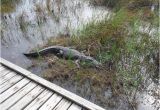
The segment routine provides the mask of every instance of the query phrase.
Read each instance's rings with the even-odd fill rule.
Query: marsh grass
[[[79,34],[74,34],[69,37],[58,37],[55,39],[50,39],[45,46],[55,45],[70,46],[80,51],[83,51],[86,55],[90,55],[99,61],[103,64],[102,68],[98,69],[96,68],[92,68],[85,66],[78,69],[74,62],[70,61],[62,60],[58,60],[54,63],[52,67],[48,68],[47,72],[44,70],[44,77],[52,81],[56,78],[65,79],[69,79],[74,82],[78,82],[80,85],[87,81],[91,82],[90,83],[90,88],[92,88],[92,93],[96,94],[100,94],[108,86],[112,88],[113,96],[117,96],[126,95],[123,99],[127,101],[131,107],[131,108],[135,109],[136,105],[135,99],[138,89],[142,91],[147,79],[143,76],[145,75],[150,77],[148,78],[152,78],[153,76],[157,76],[158,72],[159,63],[154,63],[160,60],[158,56],[159,52],[158,50],[159,44],[158,30],[151,35],[149,34],[151,29],[147,30],[145,33],[140,31],[139,29],[142,24],[142,21],[147,21],[143,19],[145,14],[145,10],[140,10],[136,12],[135,10],[130,10],[123,8],[116,12],[114,17],[113,15],[110,19],[95,22],[91,22],[84,26],[83,29],[78,30]],[[155,15],[148,19],[147,20],[150,24],[150,28],[157,30],[158,26],[157,15]],[[97,95],[97,100],[102,96]],[[103,102],[104,98],[99,101]]]
[[[45,8],[37,4],[36,7],[35,11],[36,11],[37,22],[40,27],[45,21],[46,23],[46,18],[47,20],[45,13]]]
[[[131,10],[136,10],[141,9],[145,7],[150,8],[152,5],[157,4],[157,6],[159,5],[159,1],[157,0],[89,0],[90,3],[95,6],[108,6],[106,7],[113,9],[111,10],[117,11],[123,7],[124,9],[124,7]]]
[[[9,13],[14,11],[16,7],[16,4],[20,2],[20,0],[1,0],[0,4],[1,2],[1,6],[0,11],[3,13]]]
[[[107,18],[101,21],[93,21],[87,24],[81,29],[77,30],[78,34],[74,33],[70,36],[61,34],[56,38],[49,39],[47,44],[42,47],[39,47],[33,50],[38,52],[40,49],[48,46],[57,45],[72,47],[79,51],[83,51],[85,55],[88,55],[93,57],[97,60],[102,63],[102,68],[95,68],[89,67],[90,63],[86,62],[80,62],[81,67],[78,69],[76,63],[70,59],[68,60],[60,59],[52,55],[50,55],[43,57],[39,56],[34,63],[37,65],[41,65],[43,61],[48,63],[48,68],[43,71],[43,77],[48,80],[52,81],[56,79],[61,80],[69,80],[80,87],[89,81],[90,94],[96,94],[96,101],[100,104],[105,101],[102,106],[107,105],[118,108],[116,101],[112,101],[116,104],[111,104],[107,99],[105,100],[103,96],[104,90],[110,87],[112,91],[112,98],[109,99],[110,100],[114,97],[118,97],[122,95],[126,96],[122,99],[127,101],[132,108],[135,109],[136,105],[135,99],[137,91],[145,88],[147,80],[150,78],[157,81],[159,78],[159,35],[157,29],[159,26],[159,18],[156,12],[152,11],[147,7],[142,7],[145,0],[130,0],[130,3],[126,2],[129,0],[118,0],[118,4],[116,0],[93,0],[97,3],[104,4],[111,7],[116,7],[115,15],[109,19]],[[2,0],[2,12],[10,12],[15,9],[15,5],[10,3],[18,0]],[[37,5],[36,10],[37,14],[43,16],[38,16],[38,24],[42,24],[42,22],[46,20],[43,17],[44,13],[41,7]],[[27,33],[27,24],[24,19],[22,14],[19,18],[20,27],[23,33]],[[60,17],[55,15],[54,10],[52,10],[50,6],[51,0],[47,0],[47,9],[49,14],[58,21]],[[142,22],[149,22],[150,26],[146,33],[142,32],[139,29],[142,24]],[[152,27],[157,31],[154,34],[150,35]],[[61,0],[59,0],[58,7],[59,12],[60,10]],[[122,3],[124,7],[122,9]],[[72,55],[70,53],[70,58]]]
[[[47,7],[48,13],[56,22],[59,22],[60,18],[60,14],[61,4],[61,0],[55,0],[57,6],[58,14],[56,12],[56,15],[54,9],[51,8],[51,0],[46,0]]]
[[[29,24],[29,23],[25,21],[24,16],[25,16],[25,12],[18,17],[18,21],[20,26],[21,31],[23,32],[25,38],[26,37],[27,38],[26,34],[27,32],[27,28]]]

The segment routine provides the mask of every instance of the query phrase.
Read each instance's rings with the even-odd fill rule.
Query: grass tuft
[[[0,11],[3,13],[9,13],[14,11],[16,7],[16,4],[19,3],[20,0],[1,0],[1,6]]]

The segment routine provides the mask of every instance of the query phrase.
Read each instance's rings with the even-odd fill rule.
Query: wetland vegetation
[[[21,0],[1,0],[1,7],[0,11],[3,13],[9,13],[14,11],[16,6],[16,4]]]
[[[134,110],[138,109],[138,96],[141,92],[146,91],[151,81],[155,84],[157,88],[154,92],[155,97],[159,97],[160,90],[158,90],[159,86],[159,34],[158,30],[159,26],[159,14],[158,9],[159,5],[158,0],[89,0],[90,4],[95,7],[102,6],[108,7],[112,11],[112,15],[108,19],[107,15],[103,20],[93,20],[85,24],[80,27],[75,31],[70,33],[60,33],[56,36],[50,37],[47,42],[42,45],[36,47],[31,51],[37,51],[42,48],[54,45],[59,45],[67,47],[73,48],[89,56],[94,57],[98,61],[102,63],[102,67],[96,68],[90,67],[88,63],[84,62],[80,62],[80,68],[78,68],[74,61],[68,60],[60,59],[54,55],[49,54],[44,57],[40,56],[36,59],[32,59],[32,65],[28,69],[36,67],[43,67],[45,61],[45,66],[42,72],[42,77],[52,82],[56,83],[65,88],[68,89],[72,88],[71,91],[94,102],[99,105],[107,109],[111,109],[116,110],[116,109],[129,110],[129,109]],[[3,3],[8,5],[8,0],[4,2],[2,1],[2,10],[7,12],[11,9],[3,9]],[[159,99],[154,102],[156,102],[155,109],[157,109],[160,104]],[[25,25],[20,25],[20,27],[23,31],[27,31]],[[39,12],[42,10],[37,5],[37,11]],[[49,5],[47,5],[49,10],[51,15],[52,12]],[[54,18],[59,21],[59,16]],[[47,4],[49,4],[51,0],[47,0]]]
[[[140,9],[131,10],[125,7],[124,7],[115,12],[115,14],[109,20],[95,21],[89,23],[72,35],[70,36],[61,35],[56,38],[48,40],[46,46],[55,45],[59,45],[71,47],[83,52],[87,55],[92,56],[104,65],[100,68],[90,68],[86,66],[87,64],[84,64],[85,66],[81,66],[81,68],[77,68],[75,64],[71,61],[62,60],[55,57],[46,57],[45,61],[48,61],[49,67],[44,72],[43,77],[51,81],[56,79],[67,80],[71,80],[75,84],[81,87],[87,82],[89,83],[88,94],[95,94],[97,99],[95,99],[101,103],[99,104],[106,105],[110,107],[120,106],[115,102],[118,101],[111,98],[116,97],[120,97],[129,104],[128,108],[136,109],[136,97],[137,91],[143,90],[147,87],[146,83],[147,83],[148,78],[152,78],[156,82],[160,79],[158,74],[159,70],[159,37],[157,31],[158,27],[158,21],[156,21],[158,17],[155,12],[151,12],[151,11],[148,7],[144,7]],[[103,99],[104,92],[110,87],[112,92],[112,97],[108,98],[113,101],[111,102]],[[149,26],[146,32],[141,32],[140,30],[141,26],[145,25],[145,22],[149,22]],[[148,34],[153,30],[151,29],[155,29],[152,35]],[[144,15],[147,13],[149,15]],[[145,26],[142,28],[146,28]]]

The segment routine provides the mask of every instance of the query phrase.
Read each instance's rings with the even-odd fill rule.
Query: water
[[[160,96],[159,98],[160,90],[160,86],[155,84],[152,82],[148,87],[146,91],[143,91],[143,92],[139,94],[137,99],[139,104],[138,103],[137,109],[140,110],[159,110],[160,108]]]
[[[4,14],[1,15],[1,19],[2,23],[1,28],[1,36],[2,40],[1,44],[1,50],[3,51],[1,54],[2,57],[22,67],[26,68],[31,65],[31,61],[28,58],[24,57],[22,53],[26,52],[26,51],[30,50],[38,45],[42,45],[46,42],[48,38],[58,36],[58,34],[64,34],[69,35],[73,33],[78,28],[80,28],[87,23],[92,20],[100,20],[107,16],[111,14],[109,10],[104,7],[95,7],[91,6],[88,2],[81,0],[35,0],[24,0],[17,4],[15,12]]]
[[[42,45],[46,42],[48,38],[52,37],[56,37],[60,34],[70,35],[74,33],[77,29],[81,28],[86,24],[91,21],[96,20],[101,20],[105,17],[110,17],[111,11],[105,7],[95,6],[97,7],[92,6],[85,0],[23,0],[16,6],[16,10],[14,12],[5,14],[1,14],[1,57],[6,59],[24,68],[28,68],[32,65],[32,61],[24,56],[23,53],[28,51],[34,48],[38,45]],[[139,102],[137,110],[156,110],[155,103],[154,105],[155,98],[146,92],[142,92],[144,93],[140,93],[138,100]],[[88,82],[80,88],[76,87],[69,81],[62,81],[61,84],[64,87],[76,93],[78,89],[82,89],[80,95],[84,94],[85,90],[88,90],[89,86]],[[33,68],[29,70],[40,76],[41,70],[45,69],[45,63],[40,67]],[[109,87],[104,93],[104,98],[108,98],[112,97],[112,93]],[[88,93],[88,97],[84,97],[89,99],[94,102],[95,96]],[[126,105],[122,102],[119,108],[125,109]],[[155,84],[150,84],[152,88],[157,87],[153,85]],[[59,81],[54,81],[54,83],[59,84]],[[155,102],[157,107],[160,102]],[[140,31],[146,31],[141,28]],[[151,35],[155,30],[151,31]]]

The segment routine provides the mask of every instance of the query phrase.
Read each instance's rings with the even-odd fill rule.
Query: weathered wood
[[[7,90],[1,94],[0,95],[0,103],[1,103],[7,99],[8,98],[19,90],[28,83],[29,83],[29,80],[28,79],[24,79],[22,80]]]
[[[0,68],[0,72],[2,75],[2,71],[7,70],[7,68],[3,67]]]
[[[53,92],[46,90],[40,94],[37,98],[32,101],[33,102],[29,104],[24,110],[37,110],[41,105],[42,107],[43,103],[45,103],[48,98],[53,94]]]
[[[50,82],[45,80],[45,79],[39,77],[24,69],[9,62],[1,58],[1,61],[3,65],[7,66],[7,67],[12,69],[17,72],[25,76],[26,77],[35,81],[41,85],[45,86],[47,88],[52,90],[66,98],[78,104],[83,107],[88,108],[86,109],[97,110],[106,110],[102,108],[101,107],[90,102],[82,98],[81,97],[74,94],[54,84]]]
[[[0,78],[8,74],[10,71],[6,69],[4,69],[4,70],[0,72]]]
[[[73,104],[67,109],[70,110],[81,110],[83,108],[75,104]]]
[[[59,101],[63,98],[62,97],[56,94],[55,94],[49,99],[48,99],[46,103],[43,103],[45,104],[41,107],[40,108],[39,110],[51,110],[59,103],[57,102],[61,102]]]
[[[71,104],[71,102],[65,99],[62,99],[59,103],[53,110],[67,110]]]
[[[8,74],[0,78],[0,86],[2,84],[17,74],[13,72],[9,72]]]
[[[24,108],[26,106],[40,94],[40,93],[45,89],[40,86],[38,86],[35,88],[26,95],[20,100],[12,106],[9,110],[20,110]]]
[[[1,94],[6,90],[15,84],[23,78],[22,76],[18,76],[14,77],[10,79],[6,82],[1,85],[0,86],[0,92]]]
[[[5,69],[7,69],[5,67],[1,66],[0,68],[0,72]]]
[[[1,69],[0,67],[0,72],[1,74],[0,75],[3,75],[3,71],[8,70],[6,68],[2,67]]]
[[[35,87],[38,85],[36,84],[31,82],[27,84],[27,85],[17,92],[12,96],[10,97],[1,104],[0,105],[1,110],[5,110],[9,108],[10,107],[20,99],[23,97]]]
[[[1,64],[0,69],[2,66]]]

